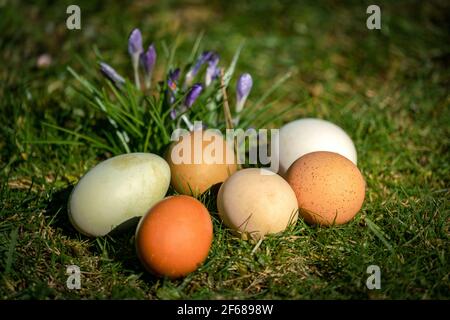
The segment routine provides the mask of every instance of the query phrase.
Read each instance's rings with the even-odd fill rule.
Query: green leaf
[[[234,73],[238,59],[239,59],[240,53],[244,45],[244,42],[242,42],[237,49],[234,55],[231,63],[229,67],[225,73],[224,74],[224,85],[227,87]]]
[[[188,59],[189,62],[193,62],[194,60],[198,54],[199,48],[204,35],[204,31],[201,31],[199,35],[197,36],[196,41],[195,41],[190,55]]]
[[[223,75],[223,79],[225,88],[227,88],[230,81],[234,73],[238,59],[239,59],[240,53],[244,45],[244,42],[242,42],[237,49],[232,59],[232,61],[230,65]],[[216,95],[216,101],[220,101],[223,96],[222,91],[223,90],[219,89]]]

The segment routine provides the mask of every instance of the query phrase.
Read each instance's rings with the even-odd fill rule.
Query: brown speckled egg
[[[287,180],[293,189],[296,195],[299,207],[299,213],[307,223],[325,225],[338,225],[346,223],[352,219],[362,207],[365,195],[365,182],[361,173],[357,167],[348,159],[336,153],[330,152],[320,151],[306,154],[298,159],[290,166],[286,175]]]
[[[173,143],[169,149],[166,158],[171,170],[171,183],[175,190],[181,194],[198,196],[207,190],[212,186],[223,182],[237,170],[236,158],[234,148],[228,144],[221,134],[216,133],[211,130],[196,130],[180,136],[179,141]]]

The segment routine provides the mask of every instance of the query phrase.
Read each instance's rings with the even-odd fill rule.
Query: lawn
[[[68,30],[66,8],[74,1],[36,1],[31,3],[3,0],[0,4],[0,203],[0,299],[7,299],[296,299],[449,299],[450,125],[450,63],[448,1],[376,1],[381,8],[382,30],[368,30],[366,8],[375,1],[239,1],[124,1],[118,2],[76,1],[81,8],[81,30]],[[127,48],[128,34],[135,26],[141,29],[147,42],[154,40],[158,53],[178,40],[179,45],[173,64],[183,63],[197,37],[203,32],[202,48],[216,50],[225,64],[229,64],[237,47],[244,41],[244,47],[236,68],[238,73],[247,72],[253,76],[254,86],[248,99],[250,103],[268,91],[276,80],[292,71],[292,75],[274,94],[273,114],[285,106],[301,105],[267,125],[274,128],[299,117],[318,117],[337,123],[352,137],[358,152],[358,166],[367,182],[366,200],[359,214],[349,224],[327,228],[310,226],[301,220],[287,232],[267,237],[252,255],[255,243],[234,237],[220,221],[213,197],[206,195],[201,198],[209,208],[214,221],[214,242],[207,261],[195,272],[180,280],[159,279],[147,273],[139,262],[134,249],[134,229],[114,235],[93,239],[79,234],[68,221],[66,202],[74,184],[93,166],[111,154],[44,124],[52,124],[91,136],[101,131],[104,119],[89,108],[76,90],[79,85],[66,68],[71,68],[89,79],[100,76],[95,64],[97,53],[123,73],[132,78]],[[66,287],[66,267],[74,264],[81,268],[81,290],[71,290]],[[366,285],[369,265],[378,265],[381,272],[381,289],[369,290]],[[38,56],[46,53],[52,58],[49,67],[37,66]],[[157,65],[155,73],[161,75],[162,67]]]

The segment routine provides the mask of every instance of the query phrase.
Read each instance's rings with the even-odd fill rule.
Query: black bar
[[[108,316],[123,317],[128,320],[132,317],[137,320],[138,315],[142,315],[143,319],[262,319],[309,319],[327,316],[334,319],[354,317],[361,319],[372,317],[377,317],[381,319],[392,318],[395,313],[403,318],[410,314],[416,318],[422,314],[428,318],[433,314],[439,314],[448,310],[449,300],[432,301],[370,300],[365,301],[353,300],[340,301],[336,300],[190,300],[61,300],[54,301],[46,300],[19,301],[2,300],[0,304],[1,311],[18,316],[28,313],[44,315],[45,318],[54,316],[60,319],[67,315],[72,318],[89,319],[96,318],[105,320]]]

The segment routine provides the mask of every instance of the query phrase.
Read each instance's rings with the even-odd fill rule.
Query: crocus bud
[[[135,80],[135,83],[138,88],[140,88],[140,85],[138,69],[140,56],[143,52],[142,40],[142,36],[140,30],[136,28],[134,29],[133,29],[129,37],[128,46],[128,51],[131,57],[133,68]]]
[[[191,84],[195,76],[196,76],[202,65],[208,61],[213,53],[214,52],[208,51],[204,51],[199,57],[194,65],[188,72],[186,75],[185,80],[185,85],[188,86]]]
[[[237,102],[236,105],[236,112],[239,113],[241,112],[248,96],[251,90],[253,83],[251,75],[247,73],[243,73],[239,78],[237,82],[236,89]]]
[[[139,57],[140,55],[144,50],[143,51],[142,39],[142,35],[139,29],[135,27],[130,34],[128,44],[128,51],[131,56],[135,56]]]
[[[168,74],[168,85],[171,90],[171,91],[175,92],[177,88],[177,82],[180,76],[180,69],[178,68],[174,70],[170,70]]]
[[[178,68],[174,70],[169,70],[167,79],[168,89],[166,92],[167,98],[170,105],[174,104],[176,100],[175,92],[176,93],[177,91],[177,83],[180,76],[180,69]],[[174,109],[174,119],[176,116],[176,112]]]
[[[208,67],[206,71],[205,82],[205,86],[209,86],[213,80],[217,79],[220,73],[220,69],[218,67],[219,59],[219,55],[215,53],[213,53],[210,57],[208,61]]]
[[[125,82],[125,79],[121,76],[109,65],[103,62],[101,62],[100,65],[100,69],[103,75],[107,77],[112,83],[118,87],[122,86]]]
[[[197,60],[197,61],[193,68],[192,69],[194,76],[197,74],[201,66],[209,60],[214,53],[215,52],[209,51],[204,51]]]
[[[170,118],[173,120],[175,120],[177,116],[177,111],[174,109],[173,108],[170,112]]]
[[[155,65],[156,59],[157,58],[156,51],[153,44],[151,44],[146,52],[141,53],[140,57],[140,61],[142,66],[144,70],[145,84],[147,89],[150,88],[151,82],[151,78],[153,70]]]
[[[194,84],[186,96],[186,98],[184,104],[186,107],[190,108],[201,93],[203,89],[202,85],[198,83],[196,84]]]

